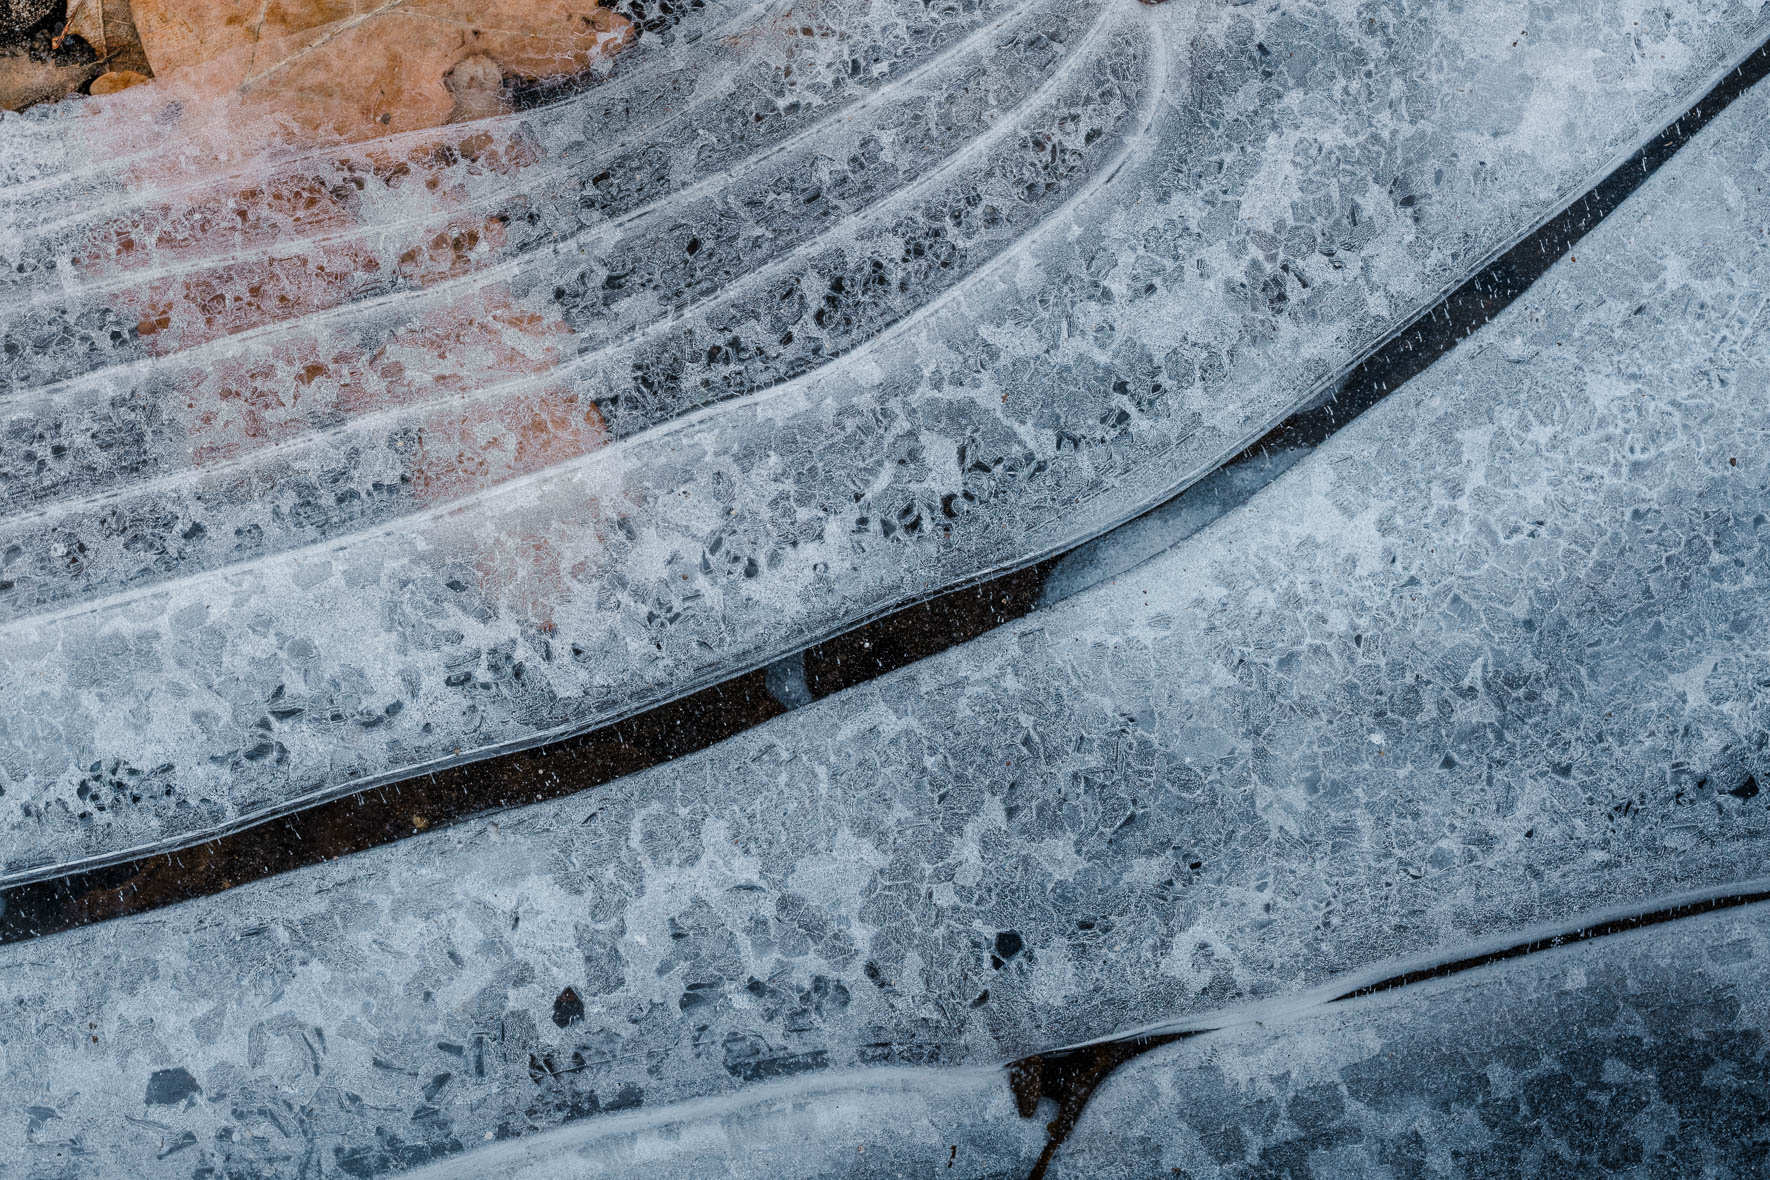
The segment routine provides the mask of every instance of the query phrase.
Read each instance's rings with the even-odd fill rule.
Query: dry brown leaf
[[[67,5],[67,22],[52,43],[59,51],[66,37],[80,37],[81,41],[85,41],[100,58],[104,58],[104,0],[68,0]]]
[[[38,103],[55,101],[75,91],[103,67],[95,62],[60,67],[49,61],[37,61],[22,53],[0,55],[0,108],[18,110]]]
[[[103,96],[149,82],[150,78],[144,74],[131,70],[108,71],[95,79],[89,88],[89,93],[94,96]]]
[[[111,71],[136,73],[151,79],[152,73],[138,36],[131,9],[131,0],[99,0],[102,15],[105,46],[100,55]]]
[[[50,41],[55,50],[72,49],[67,39],[78,38],[91,48],[98,60],[63,65],[50,60],[33,60],[22,51],[0,54],[0,109],[21,109],[41,103],[58,101],[80,90],[92,78],[91,93],[102,97],[149,80],[147,61],[141,50],[129,12],[129,0],[69,0],[60,31]],[[26,16],[39,11],[33,6],[24,9]]]
[[[274,41],[294,33],[362,14],[378,6],[344,0],[294,0],[290,3],[260,0],[135,0],[133,11],[139,34],[156,74],[163,75],[265,41]]]
[[[535,78],[582,72],[627,43],[633,28],[622,16],[586,0],[240,0],[136,0],[133,16],[153,72],[196,99],[234,97],[246,114],[280,115],[292,126],[296,139],[354,141],[498,113],[504,108],[501,91],[504,77]]]
[[[56,48],[60,48],[64,38],[71,35],[81,37],[101,60],[107,56],[103,0],[70,0],[67,11],[68,15],[62,33],[55,38],[53,43]]]

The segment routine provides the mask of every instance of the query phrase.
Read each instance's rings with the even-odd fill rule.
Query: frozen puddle
[[[1236,452],[1444,290],[1588,185],[1763,36],[1767,19],[1749,4],[1693,3],[1636,15],[1605,3],[1488,5],[1378,20],[1361,6],[1100,5],[1058,0],[946,6],[841,1],[802,24],[775,7],[716,4],[614,59],[606,81],[553,107],[358,148],[269,157],[134,107],[133,148],[94,169],[96,123],[62,111],[0,122],[0,338],[7,356],[0,410],[0,879],[16,881],[184,842],[316,799],[600,724],[773,659],[900,601],[1068,547],[1141,511]]]
[[[1226,1012],[1221,1026],[1130,1063],[1103,1089],[1048,1175],[1135,1179],[1172,1174],[1215,1176],[1289,1167],[1304,1174],[1376,1175],[1385,1169],[1494,1176],[1659,1165],[1683,1173],[1746,1174],[1764,1146],[1736,1132],[1770,1119],[1770,1058],[1760,1031],[1768,1015],[1760,983],[1770,949],[1770,916],[1761,910],[1691,920],[1670,931],[1569,948],[1346,1007]],[[1019,1177],[1029,1173],[1042,1149],[1042,1126],[1017,1118],[1002,1070],[883,1070],[758,1088],[737,1098],[609,1117],[483,1149],[411,1173],[426,1180],[505,1174],[541,1180],[695,1175]]]
[[[1739,100],[1496,322],[1214,524],[1127,573],[953,651],[802,709],[703,753],[568,799],[486,818],[179,906],[0,948],[1,1044],[12,1094],[41,1115],[0,1124],[5,1157],[128,1176],[332,1166],[360,1176],[467,1158],[469,1149],[591,1120],[558,1140],[492,1148],[586,1175],[614,1160],[678,1167],[646,1129],[672,1103],[713,1102],[680,1147],[716,1170],[727,1151],[781,1152],[771,1134],[839,1133],[902,1109],[901,1161],[959,1145],[946,1113],[1016,1173],[1044,1144],[1038,1123],[996,1122],[1006,1102],[974,1071],[1081,1042],[1203,1022],[1257,1004],[1284,1010],[1400,960],[1428,963],[1680,893],[1723,893],[1761,876],[1770,827],[1761,736],[1770,618],[1765,612],[1770,209],[1759,156],[1770,100],[1762,84]],[[1199,1036],[1132,1062],[1098,1094],[1057,1162],[1093,1175],[1148,1162],[1191,1168],[1279,1151],[1343,1163],[1487,1150],[1608,1160],[1613,1150],[1708,1160],[1741,1144],[1676,1088],[1737,1104],[1756,1100],[1713,1063],[1763,1072],[1756,1011],[1731,980],[1764,953],[1755,909],[1496,966],[1498,985],[1437,980],[1354,1003],[1316,1034],[1278,1028]],[[938,1072],[880,1097],[793,1103],[873,1067]],[[1562,1124],[1603,1086],[1647,1122]],[[1399,1091],[1369,1062],[1389,1052],[1428,1082]]]

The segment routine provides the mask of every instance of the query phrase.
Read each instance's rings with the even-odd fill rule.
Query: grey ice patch
[[[803,652],[796,652],[768,665],[765,677],[765,686],[770,695],[788,709],[796,709],[812,703],[814,698],[807,682],[804,665]]]
[[[146,1105],[176,1105],[201,1092],[202,1088],[188,1070],[179,1067],[155,1071],[149,1076],[144,1101]]]

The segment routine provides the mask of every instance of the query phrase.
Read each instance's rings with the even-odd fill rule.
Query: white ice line
[[[83,387],[132,375],[161,363],[188,362],[213,352],[229,359],[253,344],[340,320],[350,320],[388,305],[434,302],[463,288],[473,291],[523,271],[543,252],[558,255],[569,247],[587,242],[599,243],[631,225],[666,213],[711,190],[726,187],[734,177],[745,177],[776,156],[827,132],[827,119],[819,121],[726,171],[714,174],[638,208],[588,227],[536,249],[513,255],[493,265],[413,290],[402,290],[342,304],[307,315],[217,337],[165,356],[151,356],[102,367],[0,398],[0,406],[28,398],[53,400],[86,391]],[[983,39],[1019,13],[1018,5],[903,75],[849,107],[835,109],[828,117],[866,112]],[[115,285],[119,289],[140,285],[142,271]],[[1020,6],[1036,0],[1018,0]]]
[[[719,1122],[741,1113],[766,1114],[770,1109],[899,1092],[938,1100],[968,1095],[997,1100],[1007,1117],[1018,1118],[1009,1101],[1008,1061],[995,1066],[922,1067],[885,1067],[816,1072],[750,1086],[725,1094],[691,1099],[604,1117],[597,1117],[452,1156],[408,1173],[415,1180],[455,1180],[466,1176],[505,1175],[521,1163],[558,1158],[602,1140],[669,1128],[675,1142],[678,1126]],[[1362,985],[1424,966],[1454,961],[1530,941],[1577,931],[1613,917],[1624,917],[1734,893],[1756,892],[1770,886],[1770,879],[1699,891],[1569,921],[1543,924],[1516,934],[1433,955],[1393,961],[1347,974],[1297,995],[1242,1005],[1039,1052],[1045,1058],[1093,1045],[1177,1032],[1206,1033],[1305,1021],[1351,1007],[1350,1003],[1331,1007],[1329,1001]],[[1380,1006],[1395,1003],[1407,988],[1359,1000]],[[1632,930],[1605,937],[1602,941],[1649,934],[1649,930]],[[1506,962],[1481,965],[1475,971],[1504,970]],[[1551,953],[1583,944],[1573,943],[1538,953]],[[1719,909],[1691,919],[1727,912]]]
[[[56,518],[77,510],[160,489],[198,484],[268,459],[407,418],[474,404],[491,398],[542,389],[588,367],[595,360],[628,351],[671,330],[710,305],[729,302],[733,296],[763,284],[791,264],[820,249],[858,222],[913,201],[946,175],[961,168],[1018,127],[1012,116],[1051,92],[1082,61],[1104,24],[1098,18],[1057,72],[1033,89],[990,129],[911,184],[849,214],[788,251],[745,273],[741,278],[677,309],[667,318],[657,319],[631,334],[580,353],[545,373],[516,378],[441,398],[362,413],[333,426],[262,446],[228,460],[199,468],[186,468],[120,487],[53,502],[6,519],[7,527]],[[743,401],[734,399],[702,408],[715,409]],[[1119,156],[1109,165],[1115,169],[1122,160]],[[593,453],[609,454],[606,446]]]
[[[779,653],[771,652],[750,659],[747,665],[698,677],[664,698],[638,701],[633,707],[464,750],[444,758],[321,787],[206,828],[68,862],[0,874],[0,889],[190,847],[333,799],[382,787],[399,781],[519,749],[533,748],[633,716],[769,662]],[[373,532],[332,539],[276,554],[263,563],[287,565],[318,555],[396,535],[410,535],[414,526],[469,510],[494,493],[505,494],[551,479],[568,477],[573,469],[611,453],[620,454],[642,442],[653,444],[676,437],[725,410],[775,400],[828,375],[820,369],[758,393],[710,406],[572,461],[507,481],[477,496],[404,517]],[[1126,137],[1125,145],[1110,164],[1100,169],[1093,181],[1067,200],[1015,245],[1024,247],[1106,186],[1140,145],[1165,95],[1167,76],[1165,46],[1156,26],[1151,25],[1156,69],[1139,134]],[[132,602],[170,594],[175,588],[210,577],[223,577],[240,566],[223,566],[39,615],[25,616],[0,625],[0,637],[28,626],[49,625]],[[956,287],[836,360],[848,365],[902,336],[957,297]],[[1006,251],[963,280],[969,284],[1006,264]],[[1003,567],[982,570],[968,580],[977,581]]]
[[[1653,933],[1654,924],[1553,945],[1508,959],[1496,960],[1361,996],[1351,995],[1364,988],[1402,975],[1490,955],[1532,942],[1546,942],[1609,922],[1727,897],[1770,891],[1770,876],[1692,889],[1636,902],[1582,911],[1565,918],[1549,919],[1500,934],[1380,962],[1332,976],[1321,984],[1290,995],[1128,1028],[1045,1052],[1049,1055],[1095,1045],[1184,1032],[1201,1033],[1248,1025],[1266,1025],[1363,1005],[1386,1003],[1412,989],[1450,980],[1457,976],[1495,969],[1506,963],[1574,947]],[[1770,903],[1754,901],[1669,920],[1675,923]]]
[[[587,172],[643,141],[646,133],[690,121],[697,112],[722,98],[719,92],[692,97],[681,112],[653,122],[643,123],[631,133],[583,157],[552,162],[519,174],[529,189],[507,184],[477,196],[459,208],[385,222],[369,223],[310,237],[282,237],[261,246],[179,260],[157,268],[109,275],[88,285],[63,277],[61,293],[69,297],[88,297],[140,285],[144,282],[229,265],[279,250],[296,249],[330,242],[372,238],[414,226],[435,224],[438,216],[456,216],[526,194],[537,183],[550,181],[571,171]],[[851,110],[867,110],[874,95],[887,93],[966,46],[957,41],[876,91],[868,91],[851,107],[839,105],[810,128],[764,150],[739,167],[766,159],[778,149],[801,140],[831,119]],[[749,52],[736,58],[729,69],[712,81],[727,82],[770,47],[758,36]],[[688,191],[704,190],[731,173],[720,173],[657,200],[669,201]],[[1035,0],[1016,0],[1016,5],[998,16],[990,25],[1002,26]],[[610,223],[585,228],[550,244],[553,249],[570,244]],[[33,302],[33,296],[22,294],[0,305],[2,311]],[[468,274],[410,294],[429,293],[474,277]],[[369,299],[344,306],[361,308],[373,305]],[[981,26],[966,37],[967,42],[991,26]],[[48,232],[47,227],[32,227],[33,233]],[[186,188],[196,188],[213,183],[207,181]],[[372,141],[369,146],[380,148],[382,141]],[[284,321],[297,325],[309,320]],[[628,213],[639,214],[649,206]],[[689,63],[676,62],[679,69]]]
[[[22,182],[14,186],[0,185],[0,204],[18,204],[52,187],[68,185],[91,177],[116,173],[117,169],[154,153],[141,152],[121,157],[112,156],[82,168]],[[682,64],[662,50],[641,60],[630,73],[616,73],[609,82],[594,89],[594,95],[618,95],[637,88],[656,73]],[[299,149],[271,161],[276,166],[298,166],[310,160],[326,159],[362,146],[346,143]],[[587,95],[575,95],[560,103],[535,111],[516,112],[482,121],[478,125],[514,124],[563,111]],[[247,173],[247,162],[243,161],[228,171],[217,172],[189,185],[177,185],[151,190],[153,195],[169,195]],[[724,22],[700,34],[691,45],[696,46],[720,34],[757,9],[784,0],[763,0],[745,7]],[[400,147],[417,144],[436,135],[437,129],[429,127],[374,141],[377,146]],[[19,137],[32,133],[40,139],[62,141],[68,137],[64,120],[59,119],[40,128],[18,128]],[[90,116],[93,112],[77,109],[67,111],[66,122]]]
[[[522,1165],[538,1163],[537,1152],[553,1158],[602,1140],[669,1128],[675,1143],[677,1126],[709,1124],[742,1113],[765,1114],[768,1109],[838,1100],[845,1096],[895,1094],[956,1098],[963,1095],[994,1096],[1012,1113],[1006,1076],[999,1065],[945,1068],[883,1067],[834,1071],[821,1071],[750,1085],[725,1094],[683,1100],[662,1106],[585,1119],[549,1130],[472,1149],[402,1174],[408,1180],[462,1180],[519,1175]]]
[[[471,212],[527,193],[511,181],[501,177],[502,183],[457,208],[376,223],[366,223],[307,237],[285,235],[257,245],[174,260],[158,267],[112,273],[83,284],[70,267],[57,267],[60,296],[69,299],[86,299],[172,277],[219,268],[285,250],[301,250],[339,241],[367,239]],[[649,133],[687,121],[720,95],[708,94],[691,97],[682,111],[639,123],[624,136],[586,156],[556,161],[519,175],[531,188],[579,167],[587,169],[631,148]],[[65,226],[157,203],[175,194],[222,185],[240,176],[238,171],[167,189],[125,194],[124,199],[107,203],[88,219],[87,212],[46,225],[27,226],[24,233],[43,237]],[[767,44],[758,39],[747,53],[736,57],[726,72],[697,79],[697,86],[727,79],[761,55]],[[418,143],[438,143],[438,132],[453,132],[463,137],[484,126],[478,122],[410,133],[402,137],[429,136]],[[0,311],[7,312],[42,301],[42,293],[19,290],[0,303]],[[341,145],[326,158],[350,155],[346,148],[371,148],[384,153],[395,149],[379,139],[364,145]],[[743,16],[770,5],[768,0],[746,9]],[[718,45],[709,45],[704,57],[713,57]],[[513,116],[485,123],[504,123]],[[290,167],[278,162],[272,170]]]

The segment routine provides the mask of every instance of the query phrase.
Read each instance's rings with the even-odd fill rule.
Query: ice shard
[[[1228,1011],[1305,1002],[1386,975],[1388,963],[1439,963],[1675,895],[1725,895],[1762,876],[1770,834],[1764,777],[1770,457],[1770,207],[1762,149],[1770,92],[1762,84],[1736,102],[1503,316],[1216,523],[1133,570],[954,651],[799,710],[701,754],[567,799],[480,819],[180,906],[0,948],[0,1041],[13,1090],[45,1114],[0,1125],[0,1150],[47,1170],[76,1149],[89,1168],[138,1176],[334,1165],[363,1176],[457,1158],[478,1144],[685,1102],[735,1102],[770,1084],[810,1086],[849,1070],[937,1068],[956,1094],[964,1071],[1141,1028],[1214,1028]],[[1315,1081],[1258,1078],[1223,1065],[1231,1097],[1256,1102]],[[1243,1154],[1281,1147],[1295,1119],[1244,1141]],[[1344,1118],[1389,1117],[1373,1089]],[[1263,1032],[1233,1051],[1261,1061]]]
[[[606,722],[794,650],[893,604],[1075,544],[1191,482],[1316,391],[1385,334],[1601,175],[1770,30],[1759,5],[1708,0],[1647,9],[1511,3],[1403,11],[1350,3],[1107,5],[1069,0],[934,4],[833,0],[809,16],[728,2],[634,10],[647,34],[611,56],[587,86],[520,113],[368,143],[269,150],[229,133],[228,119],[138,88],[105,100],[123,132],[83,109],[0,121],[0,381],[0,881],[181,843],[320,798]]]

